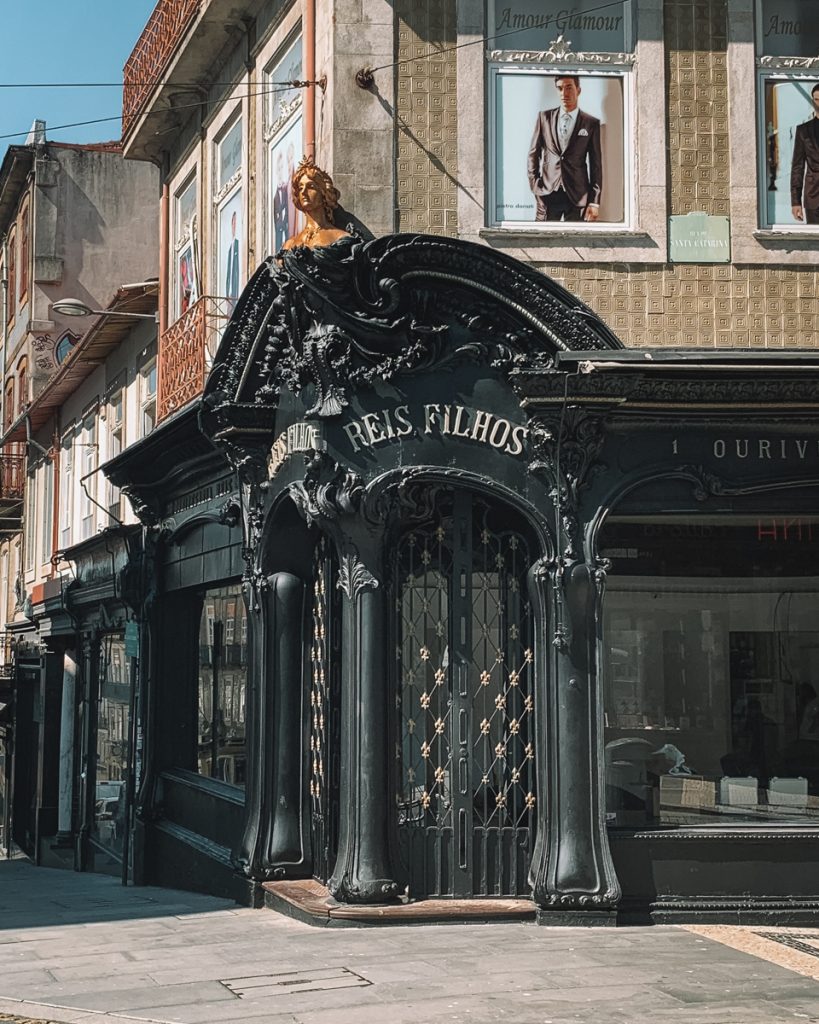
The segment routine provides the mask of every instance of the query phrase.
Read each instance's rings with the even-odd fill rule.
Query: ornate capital
[[[349,600],[354,601],[363,589],[375,589],[379,586],[379,582],[369,571],[361,560],[356,549],[354,549],[343,554],[340,559],[337,583],[337,588],[343,591]]]
[[[348,468],[333,461],[323,452],[316,452],[307,458],[307,467],[303,481],[292,484],[289,490],[293,500],[308,524],[334,522],[344,516],[353,515],[357,512],[364,493],[364,483],[360,476]]]

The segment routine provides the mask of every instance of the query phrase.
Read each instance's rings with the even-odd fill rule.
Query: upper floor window
[[[120,387],[112,392],[108,400],[107,418],[108,436],[108,445],[107,458],[111,459],[120,454],[125,445],[124,389]],[[110,513],[119,520],[121,513],[121,506],[120,489],[109,481],[107,485],[107,503]]]
[[[51,458],[45,458],[39,475],[42,481],[42,492],[43,496],[40,523],[41,532],[40,541],[40,552],[41,562],[45,564],[51,559],[53,550],[54,504],[54,464]]]
[[[16,232],[10,232],[7,245],[7,267],[8,271],[7,284],[8,319],[10,324],[14,319],[17,305],[17,256],[16,252],[17,246]]]
[[[28,299],[30,247],[29,233],[30,221],[28,204],[22,210],[20,221],[20,255],[19,278],[19,304],[21,308]]]
[[[95,503],[98,457],[97,417],[96,412],[86,418],[83,424],[82,441],[82,456],[81,460],[82,470],[81,503],[81,536],[83,540],[91,537],[95,529],[96,507]]]
[[[819,69],[812,68],[811,59],[819,49],[819,29],[814,0],[757,0],[758,132],[760,221],[761,227],[789,231],[816,230],[819,225]]]
[[[188,179],[176,193],[174,203],[174,251],[175,257],[174,318],[179,319],[197,299],[199,294],[198,275],[198,246],[196,213],[197,209],[197,179],[194,171],[194,176]]]
[[[631,115],[632,57],[631,0],[622,0],[603,8],[589,0],[584,0],[569,11],[562,0],[524,0],[511,6],[503,0],[489,0],[489,26],[494,35],[488,40],[490,99],[487,223],[501,227],[542,226],[546,231],[558,223],[572,222],[574,227],[592,232],[600,227],[629,226],[633,218],[632,184],[633,130]]]
[[[4,406],[4,421],[3,426],[6,431],[14,421],[14,382],[11,378],[6,384]]]
[[[37,533],[37,476],[36,471],[32,471],[27,474],[25,484],[25,512],[24,535],[25,568],[26,572],[31,572],[35,565],[35,549]]]
[[[156,408],[157,374],[156,360],[154,357],[140,369],[139,376],[140,413],[141,436],[145,436],[153,430],[156,424]]]
[[[235,301],[238,297],[242,283],[243,196],[242,185],[242,119],[237,118],[216,143],[216,179],[214,183],[214,201],[216,216],[216,233],[217,237],[216,256],[217,261],[216,280],[219,295]]]
[[[73,431],[66,434],[63,438],[60,450],[60,547],[63,550],[71,545],[72,539],[72,532],[74,481],[74,450],[73,446],[74,436]]]
[[[302,158],[303,150],[302,115],[302,90],[295,88],[286,88],[283,83],[302,79],[302,40],[300,36],[289,46],[284,55],[272,65],[267,74],[267,82],[270,93],[265,134],[267,144],[268,210],[268,246],[272,252],[278,252],[286,240],[301,229],[301,213],[297,210],[293,201],[291,183],[292,175]]]
[[[18,394],[17,409],[17,414],[20,415],[29,402],[28,389],[27,362],[24,357],[18,362],[17,377]]]
[[[77,336],[69,331],[65,331],[58,340],[55,346],[55,360],[58,366],[65,360],[77,342]]]

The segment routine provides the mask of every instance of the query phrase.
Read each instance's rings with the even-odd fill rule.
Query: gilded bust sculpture
[[[315,248],[328,246],[343,237],[347,237],[349,233],[333,225],[334,212],[338,205],[340,193],[334,186],[330,175],[316,166],[312,158],[308,156],[303,159],[294,172],[291,181],[291,187],[294,204],[304,215],[306,224],[298,233],[285,241],[283,249],[288,250],[299,247]]]

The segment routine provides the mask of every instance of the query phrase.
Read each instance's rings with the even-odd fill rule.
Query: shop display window
[[[612,561],[605,601],[603,644],[605,752],[607,819],[612,826],[643,827],[819,823],[819,575],[812,555],[819,540],[819,519],[773,516],[610,520],[602,534],[601,553]]]
[[[127,783],[129,763],[131,696],[131,688],[123,632],[103,636],[100,647],[99,682],[96,734],[95,807],[92,834],[94,840],[116,859],[122,859],[124,834],[127,828]],[[96,870],[104,870],[104,858],[94,864]]]
[[[246,612],[240,586],[236,584],[206,591],[200,623],[198,698],[198,752],[197,765],[199,774],[219,779],[238,786],[244,786],[246,773],[246,739],[247,645]]]
[[[819,158],[819,69],[815,64],[819,33],[815,0],[757,0],[756,43],[758,74],[758,108],[760,224],[764,228],[792,231],[815,231],[819,229],[819,174],[816,169]]]
[[[561,0],[522,1],[510,6],[503,0],[489,0],[488,71],[489,101],[487,225],[517,228],[529,226],[562,231],[567,220],[583,231],[629,227],[633,218],[633,159],[636,146],[632,114],[633,40],[630,0],[610,3],[605,10],[590,2],[578,3],[569,11]]]

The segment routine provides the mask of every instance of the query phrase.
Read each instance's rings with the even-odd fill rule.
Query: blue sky
[[[156,0],[0,0],[0,22],[2,29],[0,48],[0,83],[121,82],[123,67],[156,4]],[[57,131],[52,126],[119,115],[121,108],[121,86],[110,88],[72,88],[56,85],[52,88],[0,88],[0,137],[16,132],[25,133],[11,138],[0,138],[0,158],[9,144],[22,144],[33,120],[38,117],[47,120],[47,137],[53,141],[92,142],[119,138],[121,125],[118,120]]]

